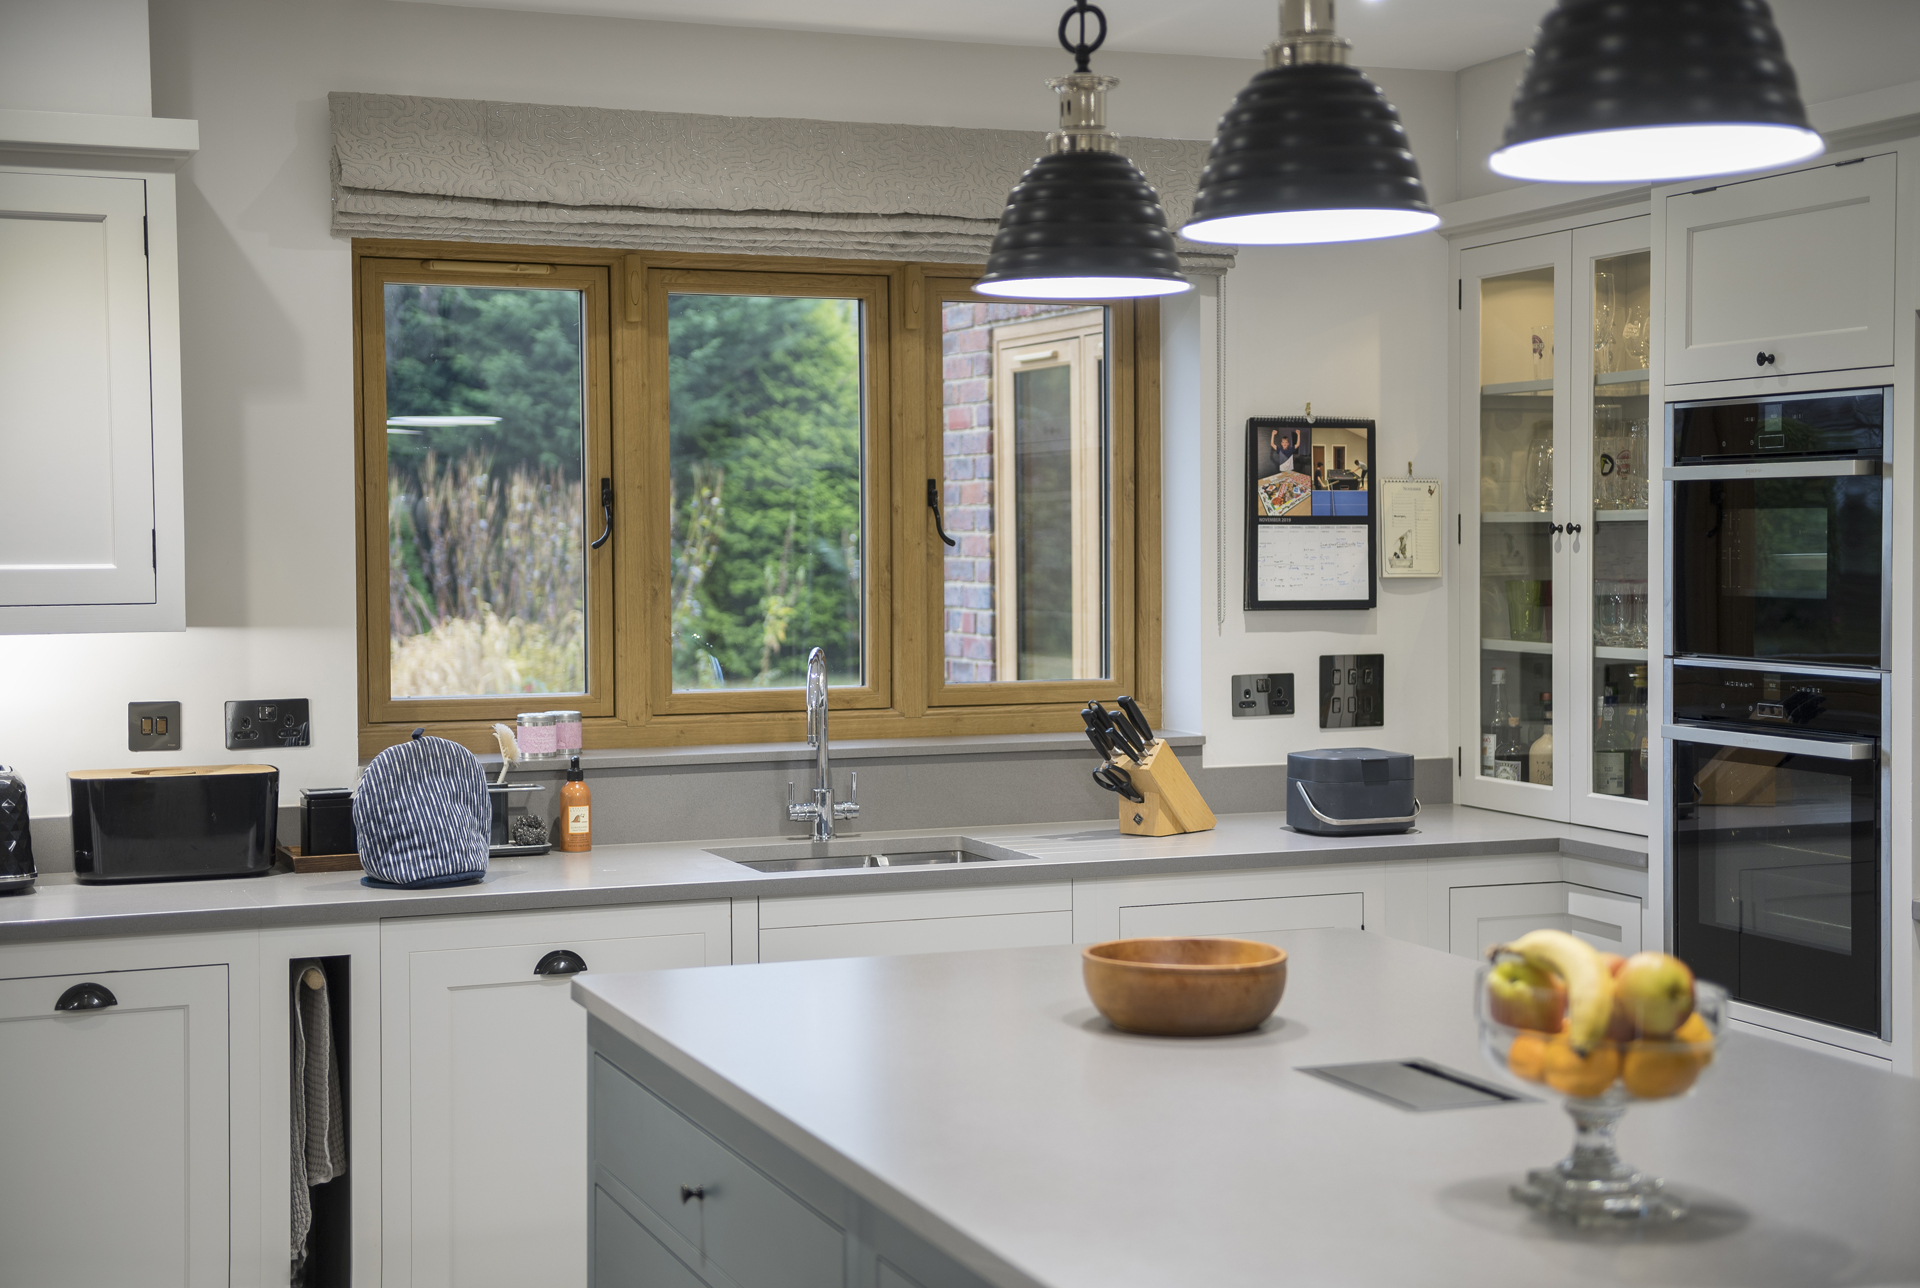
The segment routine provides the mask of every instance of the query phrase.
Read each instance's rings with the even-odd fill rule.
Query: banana
[[[1518,956],[1533,965],[1556,974],[1567,986],[1567,1041],[1576,1053],[1584,1056],[1604,1038],[1612,1014],[1613,980],[1599,953],[1586,943],[1563,931],[1545,929],[1533,931],[1512,942],[1491,949],[1490,958],[1504,952]]]

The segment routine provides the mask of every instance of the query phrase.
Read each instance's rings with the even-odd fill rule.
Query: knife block
[[[1169,745],[1163,740],[1156,742],[1142,762],[1123,755],[1113,763],[1126,770],[1136,790],[1146,799],[1138,805],[1122,797],[1118,798],[1119,831],[1129,835],[1164,836],[1209,830],[1217,826],[1215,817]]]

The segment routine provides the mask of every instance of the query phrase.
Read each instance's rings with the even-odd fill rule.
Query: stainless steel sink
[[[759,872],[827,872],[865,869],[908,868],[952,864],[992,862],[1016,856],[968,838],[953,836],[929,836],[867,841],[855,837],[824,843],[798,841],[715,849],[708,852]]]

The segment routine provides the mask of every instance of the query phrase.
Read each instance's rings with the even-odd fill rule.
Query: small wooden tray
[[[337,872],[362,870],[362,864],[358,853],[305,856],[299,847],[282,845],[277,847],[277,853],[288,862],[295,873]]]

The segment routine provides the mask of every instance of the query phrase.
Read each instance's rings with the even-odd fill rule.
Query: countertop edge
[[[571,999],[607,1027],[788,1148],[861,1200],[877,1209],[987,1281],[1008,1288],[1050,1288],[1046,1283],[1033,1277],[886,1181],[665,1039],[592,990],[588,981],[576,977],[570,984]]]

